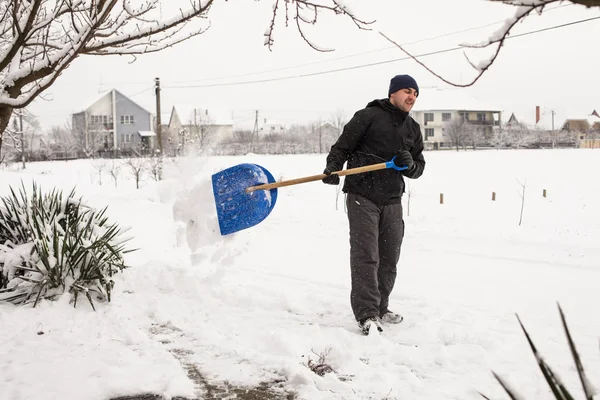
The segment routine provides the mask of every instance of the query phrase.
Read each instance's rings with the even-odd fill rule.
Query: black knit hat
[[[418,97],[419,90],[418,86],[414,78],[409,75],[396,75],[391,79],[388,93],[388,97],[393,93],[401,89],[408,88],[412,88],[416,90]]]

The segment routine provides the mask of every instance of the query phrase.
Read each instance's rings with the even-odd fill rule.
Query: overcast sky
[[[589,114],[594,108],[600,112],[600,19],[507,40],[497,61],[473,87],[465,89],[451,88],[410,59],[357,68],[352,67],[403,58],[404,54],[379,35],[379,30],[400,43],[413,43],[405,47],[416,55],[451,48],[463,43],[477,43],[485,39],[516,11],[515,7],[483,0],[346,0],[360,18],[377,21],[371,32],[360,30],[344,16],[319,15],[319,25],[305,31],[319,46],[333,48],[334,52],[322,53],[311,49],[298,34],[294,24],[286,28],[281,18],[275,32],[275,43],[272,51],[263,45],[263,35],[269,24],[273,0],[216,1],[209,15],[211,25],[207,32],[163,52],[139,56],[136,61],[126,56],[84,56],[76,60],[45,94],[46,100],[37,100],[30,109],[37,115],[44,129],[67,122],[71,113],[84,109],[100,90],[115,88],[155,113],[154,78],[160,76],[162,112],[168,112],[173,104],[182,103],[204,108],[225,108],[233,111],[236,122],[253,122],[254,110],[259,110],[259,116],[286,124],[308,122],[319,118],[328,119],[339,108],[349,117],[372,99],[386,97],[390,78],[396,74],[408,73],[414,77],[422,89],[421,96],[435,96],[434,88],[450,90],[458,96],[468,94],[503,111],[505,122],[513,111],[520,120],[533,124],[536,104],[540,106],[547,126],[551,123],[551,111],[555,110],[555,123],[557,130],[567,116]],[[554,4],[540,16],[530,16],[513,31],[517,34],[600,16],[600,11],[566,3]],[[447,79],[465,83],[477,74],[467,62],[461,50],[422,58],[423,62]],[[469,57],[474,61],[487,57],[490,50],[468,50]],[[351,69],[309,76],[280,79],[345,68]],[[199,20],[197,27],[207,23]]]

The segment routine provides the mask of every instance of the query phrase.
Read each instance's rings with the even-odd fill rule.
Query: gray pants
[[[396,278],[401,246],[404,235],[404,226],[402,204],[379,205],[360,195],[348,193],[346,201],[348,214],[350,238],[351,294],[351,306],[357,321],[372,316],[378,316],[388,311],[389,296],[393,289]]]

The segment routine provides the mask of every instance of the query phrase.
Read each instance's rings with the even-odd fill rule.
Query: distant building
[[[507,121],[505,126],[508,128],[524,127],[525,125],[520,122],[519,121],[515,115],[516,114],[512,113],[508,121]]]
[[[276,134],[285,134],[285,126],[275,121],[267,120],[267,118],[263,118],[262,124],[259,124],[258,131],[259,135]]]
[[[161,131],[161,135],[163,143],[163,151],[170,155],[180,155],[204,150],[208,147],[215,146],[224,141],[233,139],[233,120],[231,111],[223,109],[213,108],[203,108],[185,104],[177,104],[172,107],[166,124]]]
[[[421,131],[426,149],[436,149],[453,146],[451,138],[445,134],[445,125],[456,119],[476,127],[489,139],[501,124],[502,111],[464,94],[459,94],[457,90],[436,90],[421,92],[410,115],[420,124]]]
[[[81,147],[87,157],[105,153],[114,155],[135,153],[155,149],[155,133],[153,129],[154,123],[152,113],[145,109],[117,90],[112,89],[102,93],[83,110],[77,113],[72,114],[72,126],[73,130],[81,140]]]
[[[317,153],[325,153],[330,151],[331,147],[336,141],[341,133],[340,130],[330,123],[326,121],[326,123],[320,125],[316,125],[312,131],[308,133],[308,138],[311,143],[311,147],[315,150],[312,150]]]
[[[580,147],[585,148],[596,148],[600,147],[600,118],[595,110],[590,114],[585,116],[573,117],[567,118],[563,123],[560,129],[563,131],[572,132],[577,134]]]

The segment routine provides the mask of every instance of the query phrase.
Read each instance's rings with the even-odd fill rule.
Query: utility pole
[[[254,152],[254,138],[256,137],[257,142],[258,140],[258,115],[259,111],[257,109],[255,112],[255,121],[251,137],[252,137],[251,142],[251,152]]]
[[[319,122],[319,153],[322,153],[322,124],[320,119]]]
[[[25,153],[24,144],[25,140],[24,140],[23,119],[23,109],[18,110],[19,114],[20,132],[21,146],[21,150],[22,168],[24,169],[26,168],[25,161]]]
[[[161,119],[160,96],[160,78],[156,77],[155,80],[155,88],[156,102],[157,124],[157,138],[160,152],[162,157],[163,153],[163,147],[161,129]]]
[[[555,111],[553,110],[551,110],[552,118],[552,144],[553,150],[555,147],[556,137],[554,129],[555,129],[554,123],[554,119]]]

